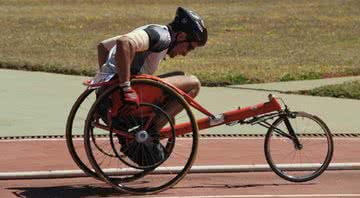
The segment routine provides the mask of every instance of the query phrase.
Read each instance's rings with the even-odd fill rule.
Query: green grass
[[[330,85],[317,88],[316,88],[312,90],[302,91],[301,91],[297,93],[303,94],[317,96],[333,97],[340,98],[360,99],[360,80],[356,81],[348,82],[336,85]]]
[[[204,84],[215,85],[294,80],[303,79],[314,79],[335,76],[360,75],[360,1],[355,0],[281,1],[269,1],[249,0],[245,1],[231,0],[218,1],[214,0],[206,0],[192,1],[142,0],[102,1],[98,0],[70,1],[43,1],[9,0],[0,2],[0,67],[86,75],[93,75],[97,68],[96,45],[102,40],[117,35],[125,33],[139,26],[150,23],[166,24],[173,19],[176,8],[180,5],[194,9],[205,18],[205,22],[209,30],[209,40],[206,47],[194,51],[187,56],[173,59],[168,59],[161,64],[158,73],[176,70],[180,70],[197,75]]]

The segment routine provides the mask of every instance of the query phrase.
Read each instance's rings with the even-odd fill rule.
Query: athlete
[[[139,106],[139,99],[135,90],[131,89],[130,76],[137,74],[154,74],[160,63],[164,59],[166,55],[173,58],[179,55],[185,56],[191,51],[198,47],[206,45],[207,39],[207,30],[200,16],[193,11],[182,7],[177,8],[175,19],[169,25],[163,25],[151,24],[140,27],[126,34],[117,36],[103,41],[98,45],[98,58],[100,70],[94,78],[93,83],[97,83],[111,80],[117,76],[119,80],[123,102],[133,104]],[[135,141],[130,143],[123,137],[117,136],[121,147],[121,151],[134,162],[141,166],[146,166],[156,164],[165,158],[165,147],[160,144],[158,138],[145,142],[146,151],[152,153],[133,152],[134,148],[138,148],[139,142]],[[200,82],[195,76],[177,75],[163,75],[163,80],[177,87],[193,97],[199,93],[200,87]],[[111,127],[120,129],[128,124],[125,119],[120,116],[111,118]],[[99,110],[100,115],[105,122],[110,122],[108,115],[109,111],[107,110],[111,103],[109,102],[104,102]],[[167,120],[160,117],[153,121],[154,125],[148,128],[155,133],[166,124]],[[174,116],[182,110],[179,105],[173,104],[169,101],[170,104],[164,109],[170,116]],[[126,116],[125,111],[132,112],[132,105],[126,110],[122,110],[123,115]]]
[[[110,80],[117,74],[119,80],[120,86],[123,90],[123,98],[124,102],[135,104],[139,105],[139,100],[137,94],[131,87],[130,76],[136,74],[154,74],[160,63],[164,59],[166,55],[173,58],[179,55],[185,56],[191,51],[198,47],[206,45],[207,39],[207,30],[201,17],[193,11],[182,7],[177,7],[175,19],[167,25],[150,24],[138,28],[126,34],[117,36],[103,41],[98,44],[98,59],[100,70],[95,77],[93,82],[101,82]],[[191,97],[195,97],[199,92],[201,84],[197,77],[193,76],[179,75],[170,76],[164,77],[163,80],[179,88],[190,95]]]

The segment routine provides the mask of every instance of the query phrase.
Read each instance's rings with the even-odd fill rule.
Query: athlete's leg
[[[201,84],[197,77],[193,76],[177,75],[179,76],[174,76],[163,78],[164,81],[173,85],[180,89],[186,93],[190,96],[194,98],[197,96],[200,90]],[[179,113],[183,110],[181,105],[179,105],[177,101],[172,101],[174,100],[169,99],[162,104],[162,108],[173,118]],[[154,128],[159,129],[166,125],[167,121],[166,119],[160,118],[159,119],[156,123]]]
[[[201,84],[198,78],[192,75],[191,76],[179,75],[178,76],[174,76],[163,78],[164,81],[173,85],[180,89],[191,96],[191,97],[195,98],[198,94],[200,90]]]

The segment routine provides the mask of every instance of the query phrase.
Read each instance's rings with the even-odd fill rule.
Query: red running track
[[[206,197],[271,197],[302,197],[314,196],[319,197],[360,197],[360,171],[326,171],[323,175],[313,181],[302,183],[290,183],[280,178],[271,172],[253,173],[240,173],[188,174],[181,182],[171,189],[154,196],[173,197],[179,196]],[[4,140],[0,142],[1,155],[0,172],[36,171],[77,169],[68,152],[64,140]],[[113,190],[106,184],[91,178],[74,178],[71,179],[14,180],[0,181],[0,197],[109,197],[126,196]],[[200,139],[199,150],[195,165],[233,165],[266,164],[263,152],[263,139],[259,138],[205,138]],[[333,162],[337,163],[360,162],[360,138],[335,138],[335,149]]]

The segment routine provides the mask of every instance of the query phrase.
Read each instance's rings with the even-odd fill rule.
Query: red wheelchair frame
[[[199,130],[205,129],[225,124],[229,124],[235,121],[244,120],[251,117],[255,117],[259,115],[282,110],[281,106],[276,98],[269,94],[269,101],[255,105],[237,109],[220,114],[215,115],[210,112],[197,102],[190,96],[180,89],[164,81],[160,78],[154,76],[148,75],[137,75],[132,78],[139,79],[149,79],[160,82],[173,89],[183,97],[188,103],[190,105],[207,116],[201,119],[197,120]],[[184,135],[192,131],[191,123],[180,123],[175,126],[176,136]],[[118,80],[114,80],[108,82],[91,84],[89,87],[93,88],[112,85],[118,83]],[[130,139],[134,138],[134,136],[127,133],[119,130],[113,129],[113,132],[117,134]],[[161,129],[160,133],[162,137],[167,137],[171,129],[169,127]],[[121,106],[119,97],[115,97],[119,99],[115,101],[117,105],[113,105],[118,108]],[[96,126],[97,127],[108,130],[109,128],[98,123]],[[155,92],[152,96],[153,97],[157,97]]]
[[[149,75],[136,75],[131,78],[138,81],[131,87],[136,91],[142,95],[142,101],[140,107],[133,109],[131,115],[144,117],[151,118],[144,121],[143,130],[137,132],[127,131],[123,131],[116,127],[112,127],[112,118],[122,112],[122,108],[133,107],[122,104],[121,97],[117,85],[119,80],[112,80],[107,82],[93,83],[87,80],[84,84],[89,87],[79,98],[71,111],[67,124],[67,145],[74,160],[80,168],[89,175],[93,176],[98,179],[106,181],[116,189],[130,193],[139,194],[149,194],[159,192],[168,188],[176,184],[189,170],[196,157],[197,146],[198,142],[198,130],[205,129],[225,124],[228,125],[243,124],[260,125],[268,129],[265,137],[264,146],[266,160],[274,172],[281,177],[289,181],[296,182],[305,182],[314,179],[323,173],[328,166],[332,158],[334,148],[331,133],[325,123],[319,118],[313,115],[303,112],[291,112],[283,100],[276,98],[270,94],[266,102],[225,112],[220,114],[213,114],[206,109],[187,94],[178,88],[157,77]],[[167,99],[162,92],[156,91],[156,86],[152,88],[154,84],[160,85],[166,88],[167,92],[171,92],[176,93],[176,97],[181,98],[182,103],[186,106],[188,112],[190,111],[189,104],[207,117],[195,120],[193,114],[189,122],[177,123],[172,123],[169,115],[167,114],[169,125],[159,129],[158,134],[159,140],[168,140],[170,147],[167,157],[147,167],[141,165],[133,167],[143,170],[139,174],[135,174],[131,176],[117,180],[106,174],[97,163],[92,150],[92,143],[99,152],[106,155],[110,158],[114,157],[96,146],[96,138],[92,133],[92,128],[98,128],[110,132],[109,136],[111,141],[112,152],[117,153],[114,141],[114,135],[121,139],[124,138],[125,143],[134,142],[143,143],[140,136],[149,130],[150,123],[156,115],[147,107],[153,107]],[[318,133],[324,132],[323,137],[315,140],[318,141],[324,140],[324,151],[319,151],[325,154],[318,160],[323,160],[314,167],[308,170],[312,173],[304,175],[288,174],[288,168],[281,166],[281,161],[272,158],[277,156],[271,154],[272,145],[281,144],[285,144],[290,145],[289,149],[300,151],[304,148],[308,148],[307,141],[302,139],[308,137],[309,134],[302,135],[303,132],[292,126],[292,121],[299,118],[312,121],[320,131],[314,131]],[[188,134],[193,132],[192,141],[193,145],[189,153],[189,159],[185,160],[182,168],[178,175],[163,185],[154,188],[144,187],[135,188],[127,187],[123,183],[131,182],[148,175],[160,165],[167,160],[170,155],[175,144],[176,137]],[[88,158],[95,171],[86,166],[79,157],[73,143],[72,128],[76,113],[80,105],[90,93],[99,88],[108,87],[110,88],[99,95],[89,111],[85,122],[84,137],[84,142]],[[107,112],[107,120],[103,114],[98,112],[97,105],[102,104],[103,99],[111,99],[111,105],[105,108],[105,112]],[[127,158],[126,154],[116,154],[117,158],[129,166],[122,158]],[[175,174],[170,169],[169,174]],[[313,148],[318,151],[318,146]],[[268,121],[275,119],[272,123]],[[285,149],[286,155],[289,151]],[[310,133],[315,132],[309,129]],[[140,92],[142,88],[145,92]],[[147,82],[146,84],[138,82]],[[281,101],[283,105],[278,102]]]

